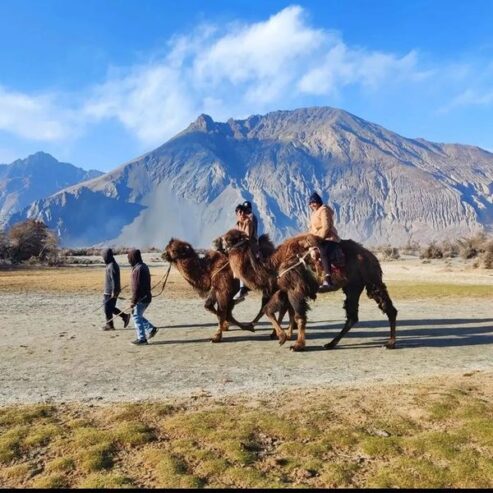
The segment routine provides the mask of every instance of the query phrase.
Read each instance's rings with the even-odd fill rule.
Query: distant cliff
[[[261,231],[270,233],[275,242],[306,229],[309,214],[307,198],[314,189],[334,208],[336,225],[342,237],[355,239],[369,245],[389,243],[400,246],[410,240],[418,241],[451,238],[493,228],[493,154],[474,146],[454,144],[439,144],[420,139],[409,139],[339,109],[323,107],[283,111],[220,123],[203,114],[185,130],[155,150],[87,183],[75,185],[33,204],[16,217],[38,217],[60,233],[63,244],[84,245],[99,243],[144,246],[153,245],[162,246],[173,236],[187,240],[199,247],[206,247],[217,236],[233,226],[235,205],[245,199],[251,200],[259,217]]]

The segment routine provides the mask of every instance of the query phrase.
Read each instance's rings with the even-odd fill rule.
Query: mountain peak
[[[209,115],[205,114],[201,114],[196,120],[196,121],[191,124],[191,127],[196,130],[200,130],[208,132],[213,131],[215,128],[215,123],[214,121]]]

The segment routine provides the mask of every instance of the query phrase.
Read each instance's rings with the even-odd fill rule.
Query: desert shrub
[[[428,246],[421,250],[420,254],[420,258],[423,259],[442,259],[443,257],[443,251],[441,246],[436,244],[433,240]]]
[[[493,269],[493,239],[491,239],[486,243],[485,248],[485,250],[481,256],[481,262],[484,268],[489,269]]]
[[[406,245],[405,246],[400,248],[400,251],[405,255],[412,255],[417,256],[420,252],[420,246],[418,242],[414,241],[408,241]]]
[[[450,240],[446,240],[441,243],[440,247],[442,251],[444,259],[445,258],[454,258],[458,256],[460,252],[460,250],[459,246],[457,242],[451,242]]]
[[[396,260],[400,258],[400,256],[399,249],[390,245],[383,245],[385,246],[378,247],[375,249],[375,253],[380,256],[381,260]]]
[[[9,244],[7,235],[4,232],[0,231],[0,261],[8,260],[9,256]]]
[[[13,263],[17,263],[29,260],[33,262],[33,260],[50,262],[55,260],[59,253],[58,244],[58,238],[54,232],[48,229],[47,225],[40,221],[29,219],[28,220],[14,224],[7,233],[8,241],[8,254]]]

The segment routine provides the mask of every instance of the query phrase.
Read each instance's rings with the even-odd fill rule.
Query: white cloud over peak
[[[59,95],[31,96],[0,89],[0,129],[28,139],[52,141],[66,139],[84,127],[105,120],[117,120],[146,147],[160,144],[184,128],[201,113],[210,113],[215,119],[240,118],[252,114],[304,105],[306,98],[320,98],[321,104],[330,104],[330,97],[339,97],[348,85],[374,91],[384,90],[386,83],[398,80],[415,81],[427,76],[425,72],[418,70],[418,54],[413,51],[402,55],[348,46],[339,34],[312,26],[304,9],[295,5],[282,10],[265,20],[249,23],[236,22],[226,25],[202,24],[190,33],[172,37],[168,43],[166,56],[152,58],[148,63],[119,69],[102,82],[86,89],[84,95],[76,96],[69,110],[59,103]]]

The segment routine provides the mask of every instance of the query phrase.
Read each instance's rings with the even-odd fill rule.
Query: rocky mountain
[[[0,227],[7,222],[13,214],[22,210],[34,201],[48,196],[67,187],[102,175],[102,173],[94,170],[86,171],[71,164],[59,162],[48,153],[38,152],[23,159],[19,159],[9,164],[0,165]]]
[[[111,244],[115,245],[162,246],[173,236],[189,241],[197,247],[204,247],[234,224],[234,207],[243,200],[251,200],[259,217],[261,231],[270,233],[275,241],[306,230],[309,212],[306,199],[314,189],[334,208],[336,225],[342,237],[355,239],[367,245],[385,244],[402,245],[409,241],[425,242],[435,239],[453,238],[493,228],[493,154],[474,146],[434,143],[421,139],[409,139],[339,109],[320,107],[277,112],[221,123],[203,114],[185,130],[155,150],[89,182],[70,187],[31,205],[21,217],[38,217],[57,230],[65,245]]]

